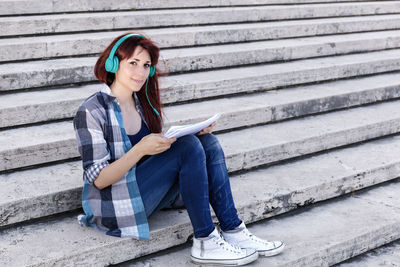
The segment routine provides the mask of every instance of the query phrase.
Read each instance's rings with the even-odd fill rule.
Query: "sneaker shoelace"
[[[229,243],[225,240],[224,240],[223,236],[219,233],[219,236],[215,236],[214,239],[215,242],[224,249],[228,251],[230,251],[234,253],[239,254],[242,252],[242,248],[239,248],[241,247]]]
[[[275,246],[276,245],[272,242],[265,240],[259,238],[254,235],[246,228],[244,228],[243,231],[245,234],[247,236],[253,241],[267,245],[268,244],[272,244],[274,248]]]

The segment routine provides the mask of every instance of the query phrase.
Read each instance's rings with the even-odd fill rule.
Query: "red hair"
[[[149,77],[147,92],[152,105],[157,110],[161,118],[161,122],[149,104],[146,97],[145,90],[146,82],[137,94],[142,107],[145,119],[149,127],[150,132],[155,133],[160,133],[162,126],[162,106],[160,98],[160,93],[158,79],[160,75],[156,67],[158,62],[160,49],[149,39],[135,36],[132,36],[123,41],[116,51],[115,56],[117,56],[120,62],[124,59],[130,58],[138,45],[142,47],[150,54],[151,63],[156,69],[153,77]],[[114,39],[100,55],[94,68],[94,73],[97,79],[102,82],[107,84],[109,86],[115,81],[115,74],[105,71],[105,63],[113,47],[118,40],[129,33],[126,33]]]

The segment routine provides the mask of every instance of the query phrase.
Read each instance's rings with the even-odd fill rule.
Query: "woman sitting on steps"
[[[158,81],[158,72],[156,68],[159,56],[159,48],[149,39],[141,35],[131,33],[120,36],[114,40],[99,57],[95,66],[95,75],[103,84],[99,86],[99,91],[86,99],[79,108],[74,119],[74,127],[83,164],[84,186],[82,196],[82,204],[85,214],[78,217],[80,224],[91,226],[108,235],[120,237],[133,237],[141,239],[149,239],[149,230],[147,219],[154,212],[171,205],[180,193],[194,229],[194,237],[191,258],[195,263],[205,263],[243,265],[256,260],[259,255],[271,256],[280,253],[285,246],[281,241],[269,242],[256,237],[247,230],[245,225],[238,217],[233,200],[223,151],[217,139],[211,132],[214,124],[194,135],[168,139],[161,134],[162,124],[162,114]],[[220,223],[219,230],[213,225],[209,204],[210,202]]]

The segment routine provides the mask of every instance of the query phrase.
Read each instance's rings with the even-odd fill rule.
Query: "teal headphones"
[[[106,71],[112,73],[116,73],[118,69],[119,65],[119,60],[117,56],[115,56],[116,51],[123,41],[125,41],[127,38],[135,36],[145,38],[147,38],[143,36],[138,34],[127,34],[118,40],[113,47],[105,63],[105,67]],[[147,87],[149,78],[153,77],[155,73],[155,66],[150,66],[150,71],[148,76],[146,80],[146,86],[145,91],[148,102],[154,111],[161,121],[161,118],[159,113],[152,105],[148,97],[147,91]]]
[[[145,38],[144,36],[137,34],[127,34],[118,40],[113,47],[105,63],[105,67],[106,71],[112,73],[116,73],[118,69],[119,65],[119,60],[117,56],[115,56],[116,51],[123,41],[125,41],[127,38],[135,36]],[[150,70],[149,77],[153,77],[155,72],[155,67],[151,65]]]

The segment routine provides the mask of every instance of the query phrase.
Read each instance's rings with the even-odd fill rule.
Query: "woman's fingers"
[[[213,123],[208,127],[204,129],[207,133],[211,133],[213,128],[216,124],[216,122]]]
[[[161,137],[164,135],[160,134],[156,134],[152,133],[142,138],[140,142],[143,147],[146,154],[148,155],[152,155],[160,153],[165,151],[170,148],[171,144],[176,141],[176,138],[172,138],[168,139]]]
[[[159,137],[161,138],[157,138],[156,152],[160,153],[165,151],[169,149],[170,148],[172,143],[176,141],[176,138],[168,138],[170,139]]]
[[[171,144],[176,141],[176,140],[175,136],[174,138],[170,138],[166,139],[169,140],[169,144]]]
[[[211,133],[213,128],[216,124],[216,122],[213,123],[209,126],[206,128],[205,128],[198,133],[197,134],[197,135],[201,135],[209,133]]]

